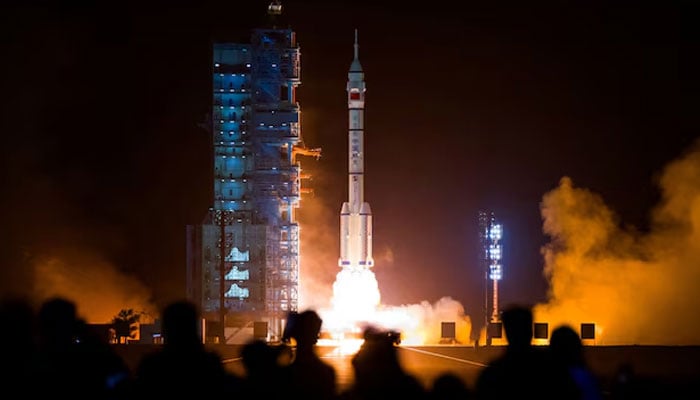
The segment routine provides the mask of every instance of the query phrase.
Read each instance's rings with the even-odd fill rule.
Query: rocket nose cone
[[[354,59],[350,67],[349,73],[350,72],[363,72],[362,67],[358,59]]]
[[[362,67],[359,61],[359,51],[358,36],[358,32],[356,28],[355,31],[354,55],[350,70],[350,72],[362,72]]]

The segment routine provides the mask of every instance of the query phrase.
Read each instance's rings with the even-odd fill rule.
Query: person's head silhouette
[[[501,317],[505,334],[509,347],[516,349],[526,348],[530,346],[533,338],[533,317],[531,309],[525,306],[515,305],[504,310]]]
[[[562,325],[553,330],[550,341],[550,348],[555,358],[563,363],[568,365],[581,363],[583,360],[583,349],[581,340],[578,334],[574,329],[567,325]]]
[[[176,301],[166,306],[163,312],[162,319],[162,331],[165,343],[170,345],[185,346],[201,344],[201,340],[198,329],[198,310],[194,304],[188,301]]]
[[[71,344],[77,339],[78,329],[80,321],[77,315],[77,309],[76,305],[73,301],[59,297],[54,297],[41,304],[38,314],[38,318],[39,330],[42,341],[45,344],[62,346]]]
[[[316,312],[312,310],[306,310],[298,315],[298,325],[295,333],[295,337],[298,346],[309,347],[307,346],[312,346],[317,343],[322,324],[322,320]]]

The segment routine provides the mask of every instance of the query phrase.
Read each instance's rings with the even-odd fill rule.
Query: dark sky
[[[323,1],[283,1],[286,22],[296,31],[302,54],[302,84],[297,94],[303,112],[303,136],[307,146],[323,148],[322,159],[302,158],[302,167],[314,177],[303,185],[314,188],[314,195],[301,201],[302,238],[311,270],[322,281],[337,272],[338,211],[347,194],[347,119],[345,85],[352,56],[353,29],[359,28],[360,56],[368,87],[365,124],[366,199],[373,207],[376,272],[384,303],[398,305],[453,296],[470,312],[482,306],[482,272],[477,269],[477,211],[492,210],[505,226],[502,302],[538,302],[546,296],[540,247],[547,242],[538,206],[544,194],[557,186],[564,175],[577,185],[599,193],[624,224],[646,229],[649,211],[659,199],[653,176],[694,142],[697,134],[697,10],[692,1],[445,1],[432,3]],[[247,40],[250,30],[263,20],[267,1],[128,1],[16,2],[0,9],[2,100],[2,173],[3,289],[16,289],[33,281],[29,267],[36,258],[85,252],[96,255],[149,288],[156,304],[184,295],[185,225],[199,223],[211,202],[211,140],[199,126],[210,109],[211,42]]]

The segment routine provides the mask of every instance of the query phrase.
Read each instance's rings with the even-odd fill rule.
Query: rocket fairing
[[[359,54],[358,33],[355,29],[354,58],[349,69],[347,87],[349,121],[348,150],[348,201],[342,204],[340,219],[340,251],[339,266],[345,269],[355,270],[368,269],[373,266],[372,249],[372,218],[370,204],[364,201],[364,145],[363,141],[364,131],[365,81],[362,67],[359,61]]]

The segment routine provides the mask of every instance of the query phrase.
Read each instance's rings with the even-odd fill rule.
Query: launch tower
[[[233,332],[254,325],[256,335],[273,341],[281,337],[287,313],[298,309],[299,247],[299,228],[295,215],[301,196],[301,166],[296,157],[300,155],[320,156],[320,149],[305,149],[301,136],[300,106],[296,100],[296,88],[301,82],[300,49],[292,29],[276,27],[275,22],[281,12],[281,4],[274,0],[268,8],[270,25],[252,30],[250,43],[214,43],[213,48],[212,71],[212,119],[210,125],[213,149],[213,203],[201,225],[187,227],[187,296],[201,307],[202,313],[208,321],[214,321],[206,334],[212,340],[227,341],[226,326]]]

